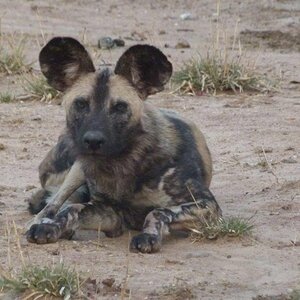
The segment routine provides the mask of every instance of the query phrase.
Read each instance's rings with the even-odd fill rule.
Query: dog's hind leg
[[[47,200],[51,197],[51,192],[42,188],[40,189],[39,189],[35,192],[26,200],[28,203],[28,211],[32,214],[36,214],[40,212],[47,204]]]
[[[55,200],[55,196],[59,188],[50,191],[49,190],[41,189],[38,190],[34,193],[32,195],[27,201],[28,201],[28,209],[31,214],[38,214],[45,206]],[[71,203],[86,203],[90,201],[90,196],[89,191],[87,185],[83,185],[76,190],[67,200],[63,205],[67,205]]]
[[[59,138],[57,143],[47,154],[39,166],[39,175],[40,181],[42,188],[33,193],[27,200],[28,204],[28,209],[30,213],[35,214],[39,213],[47,204],[54,200],[54,196],[59,189],[59,188],[63,183],[65,179],[76,159],[73,142],[70,136],[67,132],[64,132]]]
[[[77,228],[99,230],[103,231],[107,236],[111,237],[120,236],[123,232],[123,218],[119,215],[110,207],[99,203],[96,204],[90,203],[78,204],[70,204],[65,207],[52,219],[43,219],[41,223],[32,225],[27,234],[27,239],[29,242],[41,244],[56,242],[59,238],[70,238]]]

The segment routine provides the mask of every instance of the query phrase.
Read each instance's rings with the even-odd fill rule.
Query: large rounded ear
[[[49,84],[56,89],[60,91],[65,91],[69,87],[82,75],[91,72],[95,72],[95,68],[90,56],[82,44],[70,37],[55,37],[46,44],[40,52],[39,59],[41,70],[47,79]]]
[[[149,45],[136,45],[131,47],[121,56],[116,65],[115,69],[115,73],[124,77],[136,88],[141,98],[145,100],[148,95],[153,94],[164,89],[164,85],[169,81],[172,73],[172,65],[164,54],[158,49]]]

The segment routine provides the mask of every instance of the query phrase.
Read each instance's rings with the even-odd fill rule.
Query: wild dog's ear
[[[68,37],[55,37],[48,42],[43,48],[40,53],[39,58],[42,73],[44,74],[51,86],[60,91],[65,91],[69,87],[83,74],[96,71],[90,56],[82,44],[81,44],[75,39]]]
[[[172,65],[164,54],[158,49],[149,45],[136,45],[131,47],[121,56],[116,65],[115,69],[115,73],[124,77],[136,88],[141,98],[144,100],[148,95],[153,94],[164,89],[164,86],[170,78],[172,73]]]

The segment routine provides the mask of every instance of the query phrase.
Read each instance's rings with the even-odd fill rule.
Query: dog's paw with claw
[[[130,251],[133,252],[152,253],[158,252],[161,248],[161,239],[157,235],[145,233],[142,233],[132,238],[130,246]]]
[[[28,241],[28,242],[40,244],[53,243],[57,241],[59,239],[60,235],[60,230],[57,224],[45,223],[43,224],[36,224],[32,225],[28,231],[27,230],[26,237]]]

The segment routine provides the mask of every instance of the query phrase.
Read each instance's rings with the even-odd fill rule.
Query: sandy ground
[[[254,94],[184,97],[162,93],[150,99],[158,106],[174,109],[197,124],[206,136],[214,160],[214,176],[211,188],[222,208],[225,216],[240,216],[251,219],[255,225],[253,237],[241,240],[236,239],[209,241],[192,244],[188,238],[171,237],[167,239],[161,252],[154,255],[131,254],[127,250],[130,233],[115,239],[99,238],[96,233],[81,233],[72,240],[44,246],[28,244],[21,234],[20,243],[25,260],[40,264],[57,262],[62,259],[86,276],[99,282],[108,278],[115,278],[115,285],[110,289],[98,284],[98,294],[94,289],[95,285],[92,279],[89,299],[120,299],[119,285],[129,288],[131,299],[249,299],[260,295],[278,295],[300,287],[300,70],[299,38],[300,34],[300,1],[279,0],[249,1],[228,0],[221,3],[220,19],[230,38],[237,20],[249,56],[255,58],[259,55],[258,66],[262,73],[283,75],[282,87],[279,92],[263,95]],[[37,61],[39,49],[38,41],[59,35],[69,35],[83,39],[98,59],[96,64],[114,64],[124,48],[105,51],[96,50],[97,38],[107,36],[126,38],[126,47],[138,43],[137,38],[160,47],[169,57],[176,70],[187,59],[199,52],[204,54],[211,38],[212,29],[216,24],[216,2],[208,0],[191,1],[84,1],[76,0],[32,1],[0,0],[1,30],[3,34],[14,33],[27,35],[29,41],[26,51],[28,61]],[[19,268],[21,264],[20,251],[15,240],[13,220],[19,230],[30,218],[24,201],[39,185],[37,167],[58,136],[64,125],[64,112],[61,106],[36,102],[0,104],[0,167],[0,262],[3,267]],[[0,75],[0,90],[20,91],[17,78]],[[173,48],[182,37],[190,43],[191,48],[182,50]],[[185,12],[192,12],[192,20],[182,20],[178,17]],[[265,148],[266,158],[260,151]],[[272,172],[266,164],[266,160],[271,166]]]

